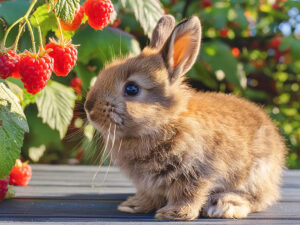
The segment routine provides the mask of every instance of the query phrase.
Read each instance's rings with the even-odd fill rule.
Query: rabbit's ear
[[[175,26],[175,20],[173,16],[171,15],[163,15],[165,16],[161,17],[153,31],[151,41],[149,46],[152,48],[158,48],[158,49],[162,47],[167,39],[168,39]]]
[[[172,33],[164,45],[161,51],[161,54],[169,72],[171,82],[175,80],[179,77],[189,71],[195,62],[200,48],[201,38],[201,25],[200,20],[194,16],[185,20],[178,24],[174,29]]]

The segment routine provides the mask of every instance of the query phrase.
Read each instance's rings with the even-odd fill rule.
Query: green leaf
[[[15,164],[15,160],[20,157],[20,151],[23,143],[24,133],[29,131],[27,121],[22,109],[19,103],[19,99],[12,93],[4,81],[0,79],[0,138],[1,142],[0,149],[0,179],[6,178],[11,170],[13,165]]]
[[[58,38],[60,34],[58,30],[55,14],[53,12],[49,11],[46,4],[44,4],[36,9],[36,10],[30,18],[30,20],[31,24],[35,27],[38,27],[38,23],[39,23],[42,33],[43,38],[45,39],[49,31],[51,31],[55,32],[55,33]],[[63,30],[63,35],[65,40],[67,40],[71,38],[75,33],[75,31],[67,31]]]
[[[64,21],[70,23],[72,22],[75,14],[76,9],[79,7],[80,1],[81,0],[58,0],[58,1],[55,6],[55,11],[58,17]]]
[[[49,125],[53,129],[58,130],[61,138],[63,138],[65,134],[73,116],[73,110],[75,103],[76,97],[72,88],[67,87],[57,82],[53,81],[48,83],[48,84],[38,97],[36,99],[38,110],[38,117],[42,118],[43,122]]]
[[[30,20],[31,24],[35,27],[38,27],[38,24],[39,22],[42,33],[42,36],[45,38],[48,32],[53,30],[57,28],[55,15],[52,11],[48,12],[47,6],[46,4],[37,8],[30,18]],[[36,22],[38,21],[38,23]]]
[[[248,25],[248,22],[246,17],[245,16],[244,11],[243,9],[238,7],[238,8],[235,9],[235,10],[237,14],[237,18],[236,16],[235,20],[243,29],[247,29]]]
[[[30,155],[30,149],[33,147],[37,148],[43,145],[47,146],[46,147],[46,154],[48,150],[49,151],[54,150],[59,152],[63,150],[62,142],[58,131],[56,130],[51,129],[47,124],[43,123],[42,119],[37,116],[38,112],[37,108],[35,104],[30,104],[32,105],[28,105],[24,111],[25,114],[29,125],[30,130],[29,134],[25,135],[25,139],[22,151],[25,155]],[[51,160],[49,159],[47,158],[47,160]]]
[[[106,62],[110,61],[115,58],[124,56],[129,55],[136,55],[140,53],[140,49],[139,44],[134,37],[123,31],[117,28],[106,28],[102,31],[96,31],[88,26],[84,29],[77,33],[73,38],[73,44],[79,44],[78,51],[78,56],[77,65],[73,68],[77,74],[82,80],[84,88],[87,89],[90,87],[90,83],[92,78],[97,75],[99,71]],[[93,63],[94,67],[93,71],[89,70],[87,66]]]
[[[300,39],[296,39],[296,38],[292,36],[288,36],[283,38],[282,43],[280,46],[280,50],[287,50],[285,49],[290,48],[290,52],[294,60],[300,60],[300,53],[299,55],[300,49]]]
[[[8,87],[18,98],[19,99],[23,99],[23,92],[22,88],[21,88],[17,85],[15,83],[11,82],[8,80],[6,80],[6,83]]]
[[[213,8],[211,12],[211,19],[213,20],[215,28],[218,29],[220,29],[225,28],[226,24],[228,19],[227,19],[229,8],[225,7],[221,7],[213,6]]]
[[[159,19],[161,18],[164,13],[164,11],[161,4],[159,0],[150,0],[152,1],[146,0],[121,0],[122,6],[127,9],[129,9],[128,8],[132,10],[135,16],[136,20],[138,20],[142,27],[144,31],[148,36],[150,38],[152,34],[152,32]]]
[[[93,77],[97,76],[97,73],[93,71],[88,70],[87,66],[79,62],[77,62],[76,67],[75,65],[74,70],[79,78],[82,80],[83,86],[84,89],[87,90],[90,88],[91,81],[93,78]]]
[[[188,73],[188,76],[193,79],[199,81],[205,85],[213,90],[217,89],[218,85],[217,80],[212,77],[202,65],[198,62],[197,62]]]
[[[219,41],[210,41],[212,42],[207,42],[202,44],[202,48],[201,50],[200,57],[209,64],[212,68],[215,73],[218,70],[223,70],[226,76],[226,80],[233,83],[234,84],[238,87],[242,87],[242,81],[243,83],[242,77],[238,75],[238,65],[237,61],[232,54],[230,48],[225,44]]]
[[[73,38],[73,44],[79,44],[78,51],[78,62],[82,62],[83,64],[87,64],[91,59],[95,59],[103,64],[104,63],[111,60],[116,57],[123,56],[130,54],[132,55],[136,55],[140,53],[140,49],[139,44],[133,36],[117,28],[106,28],[102,31],[96,31],[88,26],[82,31],[77,33]]]
[[[23,109],[30,104],[35,103],[36,99],[40,94],[40,92],[34,95],[31,94],[26,91],[26,89],[23,89],[23,98],[22,105]]]

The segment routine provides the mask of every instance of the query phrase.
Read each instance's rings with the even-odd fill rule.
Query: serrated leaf
[[[127,9],[129,9],[128,8],[132,10],[135,16],[136,20],[138,20],[142,27],[144,31],[148,36],[150,38],[152,34],[152,32],[158,21],[162,16],[164,13],[164,11],[161,4],[159,0],[121,0],[122,6]]]
[[[73,20],[75,13],[76,9],[79,7],[80,1],[81,0],[58,0],[54,8],[57,15],[60,19],[66,22],[71,23]]]
[[[27,121],[22,109],[19,103],[19,99],[12,93],[4,81],[0,79],[0,138],[1,142],[0,149],[0,179],[6,178],[11,170],[13,165],[15,164],[15,160],[20,157],[20,152],[23,142],[24,137],[24,133],[29,131]]]
[[[51,81],[36,99],[36,103],[38,108],[38,117],[42,118],[43,122],[49,125],[53,129],[59,131],[60,137],[63,138],[65,134],[73,116],[73,110],[75,103],[76,96],[74,93],[73,89],[54,81]]]
[[[21,88],[17,85],[14,83],[7,80],[6,79],[6,83],[9,88],[18,98],[19,99],[21,99],[22,101],[24,93],[23,92],[22,88]]]
[[[21,149],[28,150],[32,147],[38,147],[42,145],[46,145],[46,149],[54,149],[59,152],[60,150],[61,152],[63,148],[60,136],[58,131],[56,130],[51,129],[47,124],[43,123],[42,119],[37,116],[38,112],[36,105],[30,104],[32,105],[28,105],[24,111],[29,125],[30,130],[30,134],[26,136],[26,141]]]

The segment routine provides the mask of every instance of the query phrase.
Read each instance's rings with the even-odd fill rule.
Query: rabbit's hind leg
[[[222,218],[242,218],[247,217],[247,216],[251,211],[251,203],[246,196],[237,192],[238,193],[232,192],[222,192],[224,193],[220,193],[212,194],[203,208],[202,211],[203,216],[207,217]]]

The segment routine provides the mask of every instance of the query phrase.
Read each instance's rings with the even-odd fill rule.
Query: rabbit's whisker
[[[115,143],[116,131],[116,125],[115,123],[114,128],[113,137],[111,147],[109,151],[106,155],[103,161],[104,163],[109,157],[109,163],[107,167],[107,169],[105,173],[104,177],[100,185],[101,186],[105,186],[103,185],[106,180],[111,164],[111,160],[110,155]],[[105,152],[104,153],[105,155]]]
[[[100,163],[99,166],[92,179],[92,187],[94,187],[94,182],[97,176],[97,175],[99,172],[102,165],[103,161],[102,161],[104,153],[106,152],[110,138],[110,135],[111,123],[110,123],[108,131],[106,144],[102,155],[100,159]]]

